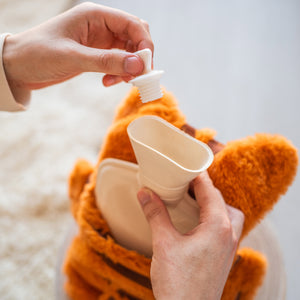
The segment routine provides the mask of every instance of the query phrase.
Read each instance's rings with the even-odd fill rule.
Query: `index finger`
[[[113,33],[117,34],[120,38],[127,41],[131,41],[133,45],[133,52],[147,48],[149,48],[153,54],[154,46],[150,34],[148,24],[144,21],[135,16],[120,10],[106,7],[102,7],[103,10],[106,10],[107,14],[104,14],[104,18],[106,27]]]

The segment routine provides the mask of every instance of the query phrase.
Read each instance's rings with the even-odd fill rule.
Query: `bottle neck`
[[[184,196],[188,189],[188,184],[175,188],[169,188],[165,187],[145,176],[139,171],[137,175],[138,182],[141,187],[146,187],[150,189],[154,192],[163,200],[166,205],[172,206],[176,206],[184,197]]]

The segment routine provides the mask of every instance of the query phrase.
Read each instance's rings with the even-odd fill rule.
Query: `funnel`
[[[189,183],[201,172],[207,169],[213,161],[213,154],[210,148],[205,144],[193,138],[161,118],[154,116],[143,116],[131,122],[127,129],[130,140],[134,150],[139,167],[139,180],[141,186],[145,186],[149,188],[159,195],[162,200],[169,204],[177,204],[183,197],[188,188]]]

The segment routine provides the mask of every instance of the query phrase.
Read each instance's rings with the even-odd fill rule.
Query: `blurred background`
[[[95,2],[124,10],[147,21],[155,44],[154,67],[165,71],[161,83],[176,96],[180,107],[191,125],[198,128],[209,127],[217,131],[217,139],[223,143],[260,132],[284,134],[299,150],[300,146],[300,0],[248,0],[208,1],[198,0],[182,1],[104,0]],[[26,299],[27,292],[31,299],[46,299],[38,296],[42,286],[45,295],[52,295],[48,284],[54,280],[53,266],[71,217],[68,210],[67,177],[77,157],[84,157],[95,163],[102,139],[113,117],[113,110],[131,87],[125,84],[106,89],[101,86],[101,74],[85,74],[61,85],[34,92],[29,110],[25,113],[14,115],[3,113],[0,117],[0,162],[1,166],[0,185],[0,232],[14,231],[14,236],[18,238],[19,244],[11,236],[2,238],[3,244],[0,248],[0,290],[5,299]],[[274,228],[283,253],[287,276],[287,300],[300,299],[299,269],[300,235],[299,213],[300,209],[300,180],[298,175],[293,185],[268,217]],[[29,28],[79,2],[74,1],[18,0],[0,0],[0,31],[17,32]],[[24,149],[17,158],[13,153],[16,147]],[[29,266],[28,255],[36,259]],[[32,283],[33,275],[36,281]]]
[[[292,141],[296,147],[300,147],[300,0],[271,0],[187,1],[174,0],[170,1],[160,1],[112,0],[95,2],[125,10],[146,20],[150,25],[151,34],[155,44],[154,67],[165,71],[161,81],[166,88],[174,93],[190,124],[198,128],[205,127],[214,128],[218,133],[217,138],[224,142],[261,132],[282,134]],[[287,275],[287,299],[300,299],[300,261],[298,257],[300,252],[300,225],[299,221],[300,201],[300,181],[299,173],[293,185],[277,205],[269,217],[275,228],[283,252]]]

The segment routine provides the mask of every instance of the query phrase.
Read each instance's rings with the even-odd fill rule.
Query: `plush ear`
[[[223,149],[215,155],[214,161],[208,171],[211,178],[214,184],[221,192],[227,204],[231,205],[241,210],[245,215],[245,220],[243,234],[244,237],[265,215],[274,205],[287,190],[295,177],[298,163],[297,149],[286,139],[280,135],[258,134],[257,135],[228,143]]]
[[[223,291],[222,300],[249,300],[254,299],[256,292],[257,294],[258,287],[260,287],[263,281],[266,272],[267,264],[265,257],[260,253],[248,248],[244,248],[237,251],[236,257],[226,283]]]

